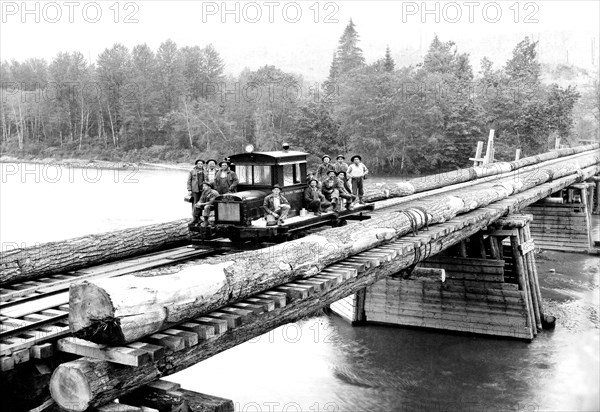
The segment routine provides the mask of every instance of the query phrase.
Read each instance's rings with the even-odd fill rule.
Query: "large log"
[[[396,183],[380,183],[369,186],[365,188],[365,200],[369,202],[381,200],[389,198],[401,197],[436,189],[451,185],[467,182],[486,177],[502,175],[519,169],[528,166],[563,157],[596,149],[600,146],[598,143],[588,145],[562,149],[524,158],[513,162],[497,162],[484,165],[471,167],[454,171],[421,177],[408,179],[404,181]]]
[[[284,324],[295,321],[312,313],[319,309],[370,285],[383,278],[396,273],[427,257],[426,251],[435,254],[469,237],[483,229],[505,214],[518,212],[528,205],[579,180],[579,175],[569,175],[568,177],[557,179],[470,213],[461,219],[465,225],[457,225],[455,230],[438,237],[427,245],[422,245],[420,254],[414,253],[414,248],[407,248],[390,261],[384,261],[378,266],[370,268],[356,277],[348,279],[335,287],[314,294],[305,299],[293,301],[282,308],[268,312],[223,334],[219,338],[205,340],[197,345],[175,352],[167,350],[165,356],[151,363],[138,367],[124,367],[104,361],[87,358],[61,364],[52,376],[50,387],[54,398],[62,407],[75,411],[81,411],[103,404],[130,392],[159,378],[176,373],[232,347],[261,335]],[[600,166],[588,167],[581,172],[583,176],[593,175],[600,170]],[[74,388],[84,388],[84,392],[79,392]]]
[[[428,223],[432,224],[446,221],[458,215],[490,204],[557,178],[573,174],[580,180],[582,168],[599,164],[598,151],[587,155],[539,166],[535,174],[514,175],[444,194],[421,199],[403,205],[409,212],[393,209],[385,214],[360,223],[322,231],[317,234],[262,250],[242,253],[209,259],[205,263],[188,267],[176,273],[153,275],[144,273],[75,284],[70,286],[70,328],[75,335],[98,343],[121,345],[166,328],[184,320],[297,278],[314,275],[326,266],[419,228]]]
[[[175,221],[86,236],[63,241],[51,242],[25,248],[10,250],[0,254],[0,284],[18,280],[22,281],[31,278],[38,277],[55,273],[80,269],[89,266],[113,261],[174,246],[185,244],[189,237],[188,225],[189,219]]]

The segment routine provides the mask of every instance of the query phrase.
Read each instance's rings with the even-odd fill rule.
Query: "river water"
[[[599,259],[589,255],[545,252],[537,256],[541,287],[547,314],[558,316],[556,330],[542,332],[532,343],[484,337],[478,337],[424,330],[377,326],[352,327],[337,317],[320,314],[280,328],[222,353],[168,378],[191,390],[232,399],[238,411],[582,411],[598,411],[600,407]],[[16,247],[188,217],[190,205],[184,202],[186,172],[174,170],[101,169],[25,164],[1,164],[0,203],[0,241],[3,251]]]

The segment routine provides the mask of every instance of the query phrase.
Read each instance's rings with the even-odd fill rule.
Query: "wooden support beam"
[[[494,135],[495,131],[491,128],[488,138],[484,163],[485,164],[493,163],[494,161]]]
[[[58,340],[57,347],[59,351],[82,356],[92,357],[98,359],[103,359],[107,361],[130,366],[139,366],[151,362],[152,358],[148,352],[128,347],[109,347],[97,344],[73,337],[69,337]]]
[[[475,157],[473,158],[469,158],[469,160],[474,161],[473,166],[479,166],[483,163],[484,159],[482,158],[483,146],[484,142],[482,141],[478,141],[477,144]]]

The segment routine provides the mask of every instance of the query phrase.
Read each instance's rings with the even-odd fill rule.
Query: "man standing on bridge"
[[[358,196],[359,204],[364,204],[363,197],[364,195],[363,182],[366,178],[368,171],[367,167],[362,163],[362,159],[360,155],[356,155],[352,157],[351,162],[352,162],[348,168],[347,175],[351,179],[352,185],[352,195]]]
[[[219,194],[233,193],[237,191],[237,187],[239,180],[236,173],[229,168],[230,164],[228,161],[224,160],[219,165],[221,168],[217,173],[215,177],[214,185]]]
[[[208,167],[206,168],[205,173],[205,180],[209,182],[214,184],[215,179],[217,172],[218,174],[219,169],[217,166],[217,161],[213,159],[209,159],[206,163]]]
[[[195,217],[195,209],[194,205],[199,201],[202,190],[202,184],[205,180],[204,169],[204,161],[200,159],[195,161],[195,166],[189,173],[187,181],[187,186],[188,194],[191,198],[192,206],[192,213]],[[192,224],[196,223],[197,220],[196,217]]]

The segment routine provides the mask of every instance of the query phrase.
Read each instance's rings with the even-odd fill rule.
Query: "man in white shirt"
[[[367,167],[362,163],[362,159],[360,155],[356,155],[351,158],[351,162],[352,162],[348,168],[347,175],[351,180],[352,184],[352,194],[358,197],[360,204],[364,204],[363,198],[364,194],[363,183],[368,173]]]

